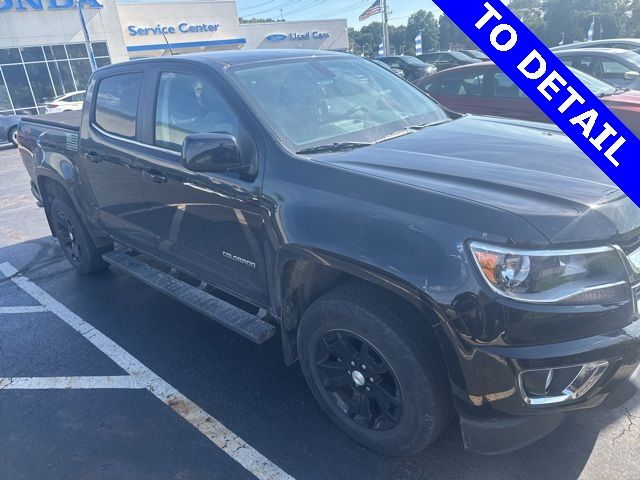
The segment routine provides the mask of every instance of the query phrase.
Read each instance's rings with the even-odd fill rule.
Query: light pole
[[[97,66],[92,46],[90,40],[88,31],[84,17],[81,5],[79,0],[75,0],[75,4],[77,8],[84,37],[85,41],[85,44],[88,54],[92,72],[96,72],[94,71],[97,70]]]

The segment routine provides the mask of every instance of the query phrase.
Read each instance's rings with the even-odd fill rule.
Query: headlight
[[[547,303],[577,305],[611,303],[629,300],[631,297],[625,265],[617,251],[611,247],[570,250],[522,250],[471,242],[470,247],[474,259],[483,277],[492,289],[502,296],[529,303]]]

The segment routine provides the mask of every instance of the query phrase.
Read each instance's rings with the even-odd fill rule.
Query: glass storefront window
[[[44,54],[42,48],[43,47],[28,47],[20,49],[22,56],[24,62],[43,61],[45,60]]]
[[[110,60],[107,56],[107,58],[96,58],[96,63],[98,68],[109,65],[111,64]]]
[[[26,64],[25,66],[36,102],[39,105],[43,104],[52,99],[56,96],[53,87],[47,66],[43,61],[38,63]]]
[[[8,49],[0,49],[0,65],[5,64],[17,63],[21,63],[21,60],[19,50],[16,48],[10,48]]]
[[[70,67],[68,61],[58,61],[56,62],[51,62],[50,64],[53,68],[51,73],[54,75],[54,70],[59,79],[62,86],[62,92],[58,91],[58,95],[75,91],[75,84],[72,76]]]
[[[107,57],[110,55],[109,54],[106,42],[95,42],[91,44],[93,49],[95,57]]]
[[[85,44],[73,44],[71,45],[67,45],[67,51],[69,58],[88,58],[88,55]]]
[[[53,45],[52,48],[55,59],[60,60],[66,59],[67,57],[66,51],[64,45]]]
[[[55,60],[52,47],[49,45],[45,46],[43,46],[43,48],[46,58],[46,60]]]
[[[92,72],[90,63],[88,59],[83,59],[81,60],[71,60],[70,62],[72,70],[75,80],[77,90],[83,90],[87,87]]]
[[[58,96],[75,91],[84,90],[87,86],[92,72],[85,44],[80,42],[75,44],[38,46],[0,49],[0,112],[27,114],[43,113],[45,103]],[[107,45],[104,41],[92,43],[97,66],[101,67],[110,64]]]
[[[32,96],[24,66],[22,64],[18,65],[6,65],[1,67],[8,89],[10,95],[15,109],[19,109],[33,107],[35,106],[34,100]]]
[[[0,76],[0,110],[7,110],[12,108],[12,107],[8,92],[2,76]]]

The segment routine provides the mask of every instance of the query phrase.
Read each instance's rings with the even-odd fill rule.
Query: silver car
[[[6,115],[0,114],[0,144],[11,143],[15,146],[17,146],[17,126],[22,117],[14,115]]]
[[[636,38],[624,38],[620,39],[606,39],[587,42],[581,42],[563,45],[551,48],[552,51],[557,51],[588,48],[611,48],[629,50],[640,54],[640,39]]]

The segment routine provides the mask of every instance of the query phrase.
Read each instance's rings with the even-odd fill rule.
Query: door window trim
[[[127,142],[133,144],[141,144],[137,139],[139,135],[139,117],[142,95],[140,95],[143,86],[144,86],[145,74],[143,70],[127,70],[122,72],[114,72],[100,77],[95,80],[95,84],[93,90],[89,121],[90,127],[102,134],[114,139]],[[105,79],[129,74],[141,74],[142,78],[138,95],[136,110],[135,135],[134,137],[128,137],[107,131],[98,124],[95,117],[100,85]]]

